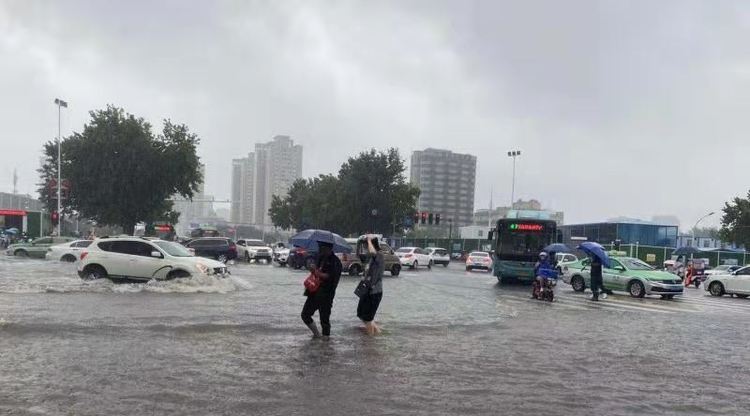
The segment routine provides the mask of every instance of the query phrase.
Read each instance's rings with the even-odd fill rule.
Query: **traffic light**
[[[59,215],[57,211],[52,211],[51,214],[51,220],[52,224],[56,226],[58,224],[59,220]]]
[[[425,224],[427,220],[427,212],[422,212],[421,215],[421,224]]]
[[[433,213],[429,213],[428,221],[431,226],[433,223]]]
[[[439,213],[437,214],[435,214],[435,224],[438,225],[440,224],[440,221],[441,217]]]

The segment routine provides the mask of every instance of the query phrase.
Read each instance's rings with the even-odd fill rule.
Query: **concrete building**
[[[230,215],[230,221],[234,223],[244,223],[248,224],[254,222],[254,213],[253,198],[255,186],[255,154],[250,152],[246,158],[232,159],[232,187]]]
[[[411,159],[411,183],[422,191],[418,201],[418,211],[440,214],[443,222],[452,221],[454,226],[460,227],[470,225],[473,219],[476,175],[476,156],[465,154],[459,154],[446,150],[428,148],[423,151],[413,151]]]
[[[593,241],[602,244],[610,244],[618,240],[623,244],[634,244],[673,248],[677,246],[678,226],[658,224],[652,222],[628,218],[615,218],[602,223],[597,223],[566,225],[559,227],[562,232],[563,242],[572,247],[582,240]]]
[[[702,250],[730,250],[732,251],[744,249],[742,247],[732,243],[724,242],[715,235],[713,235],[702,230],[698,230],[694,238],[692,233],[680,233],[677,238],[677,248],[693,246]]]
[[[29,195],[0,192],[0,230],[11,228],[17,228],[20,232],[25,232],[34,237],[43,235],[49,227],[48,213],[42,214],[43,204],[35,198]],[[43,225],[40,221],[44,221]]]
[[[213,208],[213,196],[206,194],[204,183],[201,183],[190,201],[178,195],[173,196],[173,210],[180,213],[180,216],[176,228],[180,234],[187,234],[190,228],[190,224],[196,222],[200,219],[210,218],[215,216]],[[201,164],[200,167],[201,174],[205,182],[205,164]]]
[[[254,223],[258,225],[268,225],[272,223],[268,213],[273,195],[282,196],[286,195],[293,182],[302,177],[302,146],[294,144],[289,136],[275,136],[272,141],[255,145],[255,186],[253,197]]]
[[[248,154],[247,158],[233,159],[232,164],[232,191],[230,215],[231,222],[236,223],[259,225],[270,225],[271,221],[268,213],[273,195],[282,196],[286,194],[294,181],[302,177],[302,146],[294,144],[289,136],[275,136],[271,142],[255,144],[255,151]]]

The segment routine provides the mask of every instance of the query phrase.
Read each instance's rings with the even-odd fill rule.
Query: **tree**
[[[137,118],[120,108],[109,106],[104,110],[90,111],[91,121],[85,125],[82,131],[62,140],[62,166],[63,178],[70,180],[71,186],[68,198],[64,202],[63,212],[79,211],[82,215],[103,224],[122,226],[125,233],[132,234],[135,226],[139,221],[152,222],[177,218],[169,198],[177,194],[190,199],[202,181],[196,149],[200,139],[188,130],[187,126],[174,124],[166,119],[161,134],[156,136],[152,133],[150,124],[141,118]],[[56,208],[55,191],[46,186],[49,180],[57,176],[57,147],[55,142],[49,142],[44,145],[45,160],[39,171],[41,179],[39,191],[41,200],[49,208]]]
[[[404,174],[406,168],[396,149],[390,149],[386,152],[378,152],[373,149],[351,158],[341,166],[338,176],[324,175],[309,179],[301,179],[293,183],[286,197],[273,197],[269,213],[274,225],[286,229],[323,228],[345,235],[356,235],[372,230],[386,234],[395,229],[400,231],[404,219],[411,216],[415,212],[419,190],[407,183]]]
[[[750,249],[750,190],[746,198],[735,197],[732,201],[725,203],[723,210],[723,215],[721,220],[722,226],[720,233],[722,240],[746,247]]]

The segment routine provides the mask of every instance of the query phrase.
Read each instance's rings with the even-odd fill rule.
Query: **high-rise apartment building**
[[[232,188],[230,220],[235,223],[254,223],[253,197],[255,186],[255,153],[249,153],[247,158],[232,159]]]
[[[451,220],[454,226],[463,226],[471,224],[473,219],[476,175],[476,157],[472,155],[454,153],[448,150],[443,150],[429,148],[423,151],[413,151],[411,159],[411,183],[419,188],[421,192],[418,203],[418,210],[422,212],[428,212],[441,215],[441,221],[446,224]]]
[[[289,136],[275,136],[271,142],[255,144],[255,152],[249,154],[247,158],[233,159],[232,170],[232,202],[230,216],[232,222],[262,225],[270,225],[271,221],[268,213],[273,195],[282,196],[286,195],[293,182],[302,176],[302,146],[294,144]]]

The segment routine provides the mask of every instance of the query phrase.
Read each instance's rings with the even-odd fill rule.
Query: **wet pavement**
[[[378,318],[385,330],[382,336],[371,338],[363,335],[356,317],[355,278],[342,277],[332,314],[333,336],[330,341],[311,340],[300,319],[304,273],[268,265],[242,264],[231,266],[233,277],[221,280],[208,278],[146,284],[114,284],[107,281],[81,282],[72,264],[1,257],[0,269],[0,414],[98,415],[105,414],[411,415],[536,414],[553,415],[731,415],[750,414],[747,392],[750,381],[750,299],[712,298],[702,290],[689,289],[685,297],[671,301],[656,298],[632,299],[622,293],[595,304],[563,283],[553,304],[528,299],[529,287],[499,286],[494,278],[482,272],[466,273],[459,265],[409,272],[385,280],[385,293]]]

